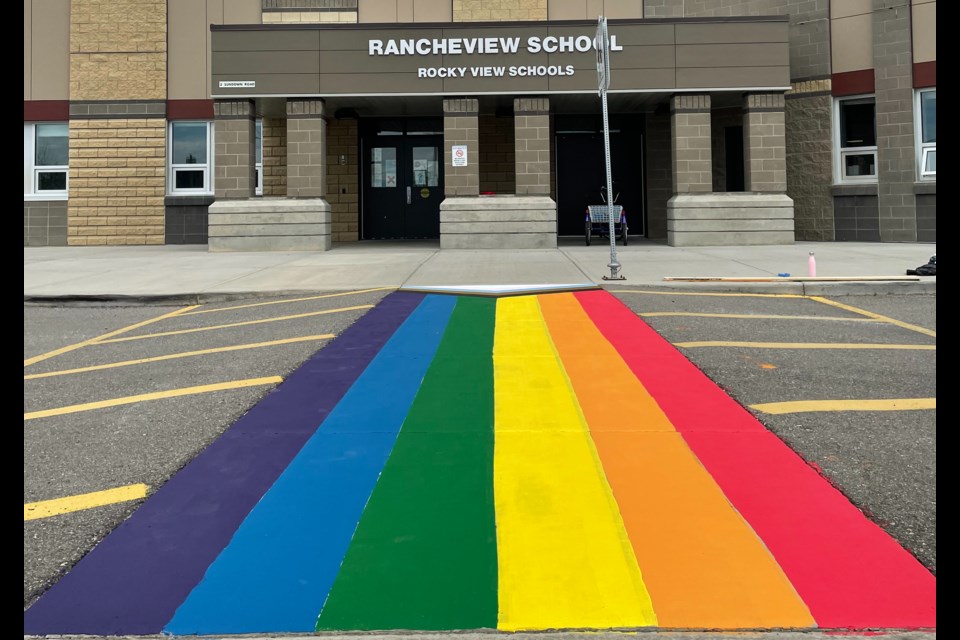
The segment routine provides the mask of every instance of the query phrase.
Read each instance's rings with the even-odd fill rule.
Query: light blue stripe
[[[430,363],[434,357],[456,301],[456,296],[430,295],[408,317],[237,530],[233,538],[163,630],[173,634],[206,634],[314,631],[318,615],[334,581],[358,523]]]

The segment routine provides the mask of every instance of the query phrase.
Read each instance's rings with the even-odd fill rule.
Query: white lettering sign
[[[466,145],[452,145],[452,166],[457,167],[463,167],[468,166],[468,153]]]
[[[368,52],[369,56],[456,55],[489,54],[517,54],[521,47],[521,37],[475,37],[473,38],[433,38],[386,40],[372,39],[368,40]],[[523,43],[525,51],[529,53],[561,53],[586,52],[596,49],[596,43],[593,37],[586,35],[578,36],[531,36]],[[617,44],[616,35],[610,35],[610,51],[622,51],[623,47]]]
[[[253,88],[257,85],[255,81],[219,81],[218,85],[220,89],[221,88]]]

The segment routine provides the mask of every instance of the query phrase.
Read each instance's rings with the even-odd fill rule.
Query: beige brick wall
[[[71,4],[70,41],[70,100],[137,100],[166,98],[166,0],[73,0]]]
[[[288,100],[286,104],[287,114],[287,196],[321,198],[326,194],[326,124],[323,100]]]
[[[547,0],[453,0],[453,22],[490,21],[547,20]]]
[[[255,123],[253,102],[247,100],[221,100],[215,102],[214,143],[214,191],[218,199],[243,198],[253,197],[255,190]]]
[[[481,115],[478,120],[479,138],[483,143],[479,150],[480,165],[479,169],[480,193],[493,192],[499,194],[514,194],[516,189],[515,167],[514,123],[511,117],[498,117],[491,115]]]
[[[745,190],[755,192],[771,192],[782,193],[786,192],[786,153],[784,96],[780,94],[748,94],[744,100],[745,113],[743,117],[744,137]]]
[[[549,98],[519,98],[514,100],[516,195],[548,195],[550,191],[550,131]]]
[[[671,142],[672,166],[674,193],[678,194],[712,192],[711,125],[711,100],[709,95],[692,94],[675,96],[671,100]]]
[[[290,12],[263,12],[262,19],[263,24],[277,24],[282,23],[286,24],[305,23],[354,23],[358,22],[358,14],[356,10],[350,11],[306,11],[298,12],[294,11]]]
[[[356,120],[331,120],[327,127],[327,202],[331,205],[332,223],[332,240],[340,242],[359,240],[359,186],[358,129]],[[347,164],[340,165],[340,155],[346,156]]]
[[[165,150],[165,121],[161,119],[93,119],[70,121],[68,227],[68,245],[113,245],[164,244]]]
[[[262,148],[263,196],[286,196],[286,119],[280,118],[264,118],[262,127],[263,135]]]

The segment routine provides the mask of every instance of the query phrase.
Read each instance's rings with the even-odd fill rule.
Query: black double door
[[[439,237],[439,206],[443,198],[443,177],[442,136],[430,135],[371,136],[364,144],[363,236],[369,239],[414,239]]]

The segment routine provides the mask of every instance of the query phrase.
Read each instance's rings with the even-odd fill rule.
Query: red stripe
[[[24,100],[24,122],[34,122],[67,121],[69,118],[69,101],[65,100]]]
[[[832,95],[837,96],[844,96],[862,94],[869,94],[875,92],[875,75],[873,69],[868,69],[839,73],[832,74],[831,85]]]
[[[913,86],[916,88],[921,88],[936,87],[936,61],[913,63]]]
[[[821,628],[924,628],[936,625],[936,580],[919,562],[861,512],[802,459],[717,386],[678,351],[611,294],[599,290],[575,294],[589,316],[644,385],[733,504],[767,545]]]
[[[214,115],[213,100],[167,100],[166,107],[167,120],[213,119]]]

